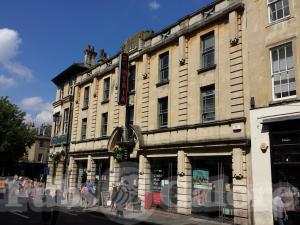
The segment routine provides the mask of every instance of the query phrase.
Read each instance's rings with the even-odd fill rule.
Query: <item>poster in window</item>
[[[208,170],[198,169],[194,169],[192,173],[192,176],[193,188],[198,189],[209,189],[209,172]]]

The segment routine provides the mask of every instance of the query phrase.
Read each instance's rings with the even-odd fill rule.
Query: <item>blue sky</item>
[[[136,33],[143,30],[152,30],[157,31],[173,23],[182,17],[193,12],[212,1],[213,0],[112,0],[106,1],[94,0],[2,0],[0,10],[0,96],[8,96],[12,102],[18,105],[26,112],[28,121],[34,121],[38,124],[51,121],[51,104],[54,99],[56,87],[51,81],[53,77],[73,63],[83,61],[83,50],[89,44],[94,45],[97,52],[103,47],[109,55],[113,55],[118,51],[124,40]]]

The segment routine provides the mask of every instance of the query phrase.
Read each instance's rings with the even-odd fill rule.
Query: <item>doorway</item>
[[[80,160],[78,161],[77,162],[77,186],[78,190],[81,190],[83,184],[86,183],[87,179],[87,160]]]
[[[300,130],[299,128],[300,120],[296,121],[291,121],[279,122],[269,125],[270,136],[272,175],[273,193],[273,197],[280,195],[282,196],[282,200],[285,206],[289,218],[286,224],[290,225],[294,225],[299,224],[300,218],[300,147]]]
[[[177,158],[173,158],[153,158],[150,160],[151,166],[151,179],[152,201],[152,205],[154,208],[161,209],[169,211],[177,211]]]

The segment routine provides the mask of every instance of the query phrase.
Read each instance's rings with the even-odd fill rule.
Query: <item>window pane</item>
[[[270,5],[270,11],[271,21],[275,21],[276,19],[276,8],[274,3]]]
[[[291,15],[290,14],[288,0],[283,0],[284,15],[285,16]]]
[[[288,44],[290,45],[287,45],[286,50],[286,58],[287,56],[286,61],[287,65],[287,69],[290,69],[294,67],[293,62],[293,58],[292,45]]]
[[[287,73],[286,72],[282,72],[284,73],[281,73],[281,84],[286,84],[288,81]]]
[[[280,47],[279,50],[279,67],[280,71],[282,71],[286,69],[285,54],[285,49],[284,47]]]
[[[295,81],[290,81],[290,85],[289,89],[290,87],[290,92],[297,90],[296,89],[296,85]]]
[[[273,50],[272,51],[272,65],[273,73],[274,73],[278,72],[279,68],[278,53],[277,49]]]
[[[276,4],[277,14],[277,19],[279,19],[283,17],[283,5],[282,1],[279,1],[274,4]]]

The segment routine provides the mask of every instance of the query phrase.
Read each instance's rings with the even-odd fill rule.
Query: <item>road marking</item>
[[[12,211],[9,212],[15,215],[19,216],[26,219],[30,219],[30,217],[20,214],[23,212],[16,210]]]

